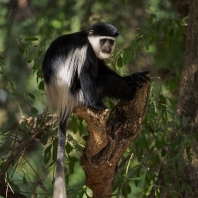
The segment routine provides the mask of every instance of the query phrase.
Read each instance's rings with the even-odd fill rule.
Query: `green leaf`
[[[155,194],[156,198],[160,198],[160,191],[159,187],[155,187]]]
[[[69,162],[69,168],[71,173],[75,173],[74,172],[75,163],[78,162],[78,159],[75,157],[68,156]]]
[[[26,120],[24,120],[20,123],[20,127],[21,129],[25,129],[26,125]]]
[[[117,65],[119,68],[123,67],[123,61],[121,56],[120,56],[117,61]]]
[[[18,48],[20,53],[23,54],[25,51],[23,48],[19,46]]]
[[[141,136],[139,139],[139,145],[140,143],[141,147],[146,148],[148,148],[148,144],[146,140],[145,136]]]
[[[67,142],[66,147],[66,152],[69,154],[73,149],[73,147],[68,143],[70,142]]]
[[[150,18],[151,17],[155,19],[157,18],[156,14],[152,14],[154,13],[150,14]]]
[[[51,151],[52,145],[51,145],[47,147],[44,152],[44,164],[46,165],[49,161],[51,158]]]
[[[165,157],[167,153],[165,149],[164,148],[163,146],[161,152],[161,157]]]
[[[39,84],[38,88],[41,90],[44,90],[44,81],[42,80]]]
[[[53,161],[56,161],[57,159],[57,147],[58,143],[57,138],[53,143],[53,150],[52,157]]]
[[[43,53],[42,49],[41,51],[40,49],[38,52],[38,57],[40,57]]]
[[[157,134],[156,137],[156,146],[159,150],[162,146],[162,142],[163,138],[161,134]]]
[[[30,136],[29,135],[27,131],[26,130],[22,130],[22,132],[25,138],[28,139],[29,139]]]
[[[136,41],[132,41],[131,47],[134,49],[138,48],[137,47],[137,42]]]
[[[187,147],[186,150],[186,154],[189,161],[192,162],[192,157],[190,152],[191,148],[192,147]]]
[[[35,96],[32,94],[28,92],[27,93],[30,98],[35,99]]]
[[[173,150],[175,150],[179,147],[181,139],[179,138],[178,138],[174,140],[171,144]]]
[[[177,180],[176,180],[173,185],[175,191],[179,193],[180,189],[180,182]]]
[[[27,38],[24,40],[29,41],[37,41],[39,39],[35,37],[29,37],[31,38]]]
[[[128,194],[131,194],[131,189],[130,185],[129,185],[126,183],[123,185],[122,192],[125,198],[126,197],[127,197]]]
[[[182,127],[187,127],[188,123],[188,119],[184,116],[182,118]]]
[[[74,116],[72,116],[72,129],[75,135],[77,133],[78,129],[78,121],[76,117]]]
[[[28,183],[26,177],[25,179],[25,174],[23,177],[23,183],[27,185]]]
[[[31,63],[33,59],[33,57],[27,57],[26,59],[27,63]]]
[[[125,50],[124,48],[123,57],[123,62],[126,64],[130,61],[132,60],[132,50],[130,48],[126,48]]]
[[[182,188],[184,191],[189,193],[194,194],[191,189],[189,185],[185,182],[182,182]]]
[[[46,145],[48,140],[49,134],[50,133],[46,133],[42,135],[41,139],[40,139],[42,144],[45,145]]]
[[[133,61],[136,57],[136,50],[133,50]]]
[[[38,111],[35,107],[31,107],[31,113],[33,114],[37,114],[38,112]]]
[[[164,175],[165,183],[169,183],[171,178],[170,175],[169,171],[167,170],[162,171],[164,172]]]
[[[79,118],[79,132],[81,136],[82,136],[82,135],[84,131],[83,120],[80,120]]]
[[[10,183],[13,189],[15,191],[20,193],[20,189],[19,186],[14,183],[11,184],[12,183]]]
[[[147,50],[149,50],[149,45],[147,43],[145,46],[146,51]]]

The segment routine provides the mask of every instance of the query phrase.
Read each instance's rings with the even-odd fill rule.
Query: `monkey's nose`
[[[103,50],[103,53],[110,54],[111,52],[111,48],[107,48]]]

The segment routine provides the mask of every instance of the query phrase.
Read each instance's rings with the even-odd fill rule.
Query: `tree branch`
[[[38,127],[37,124],[37,118],[30,117],[27,119],[23,118],[20,122],[24,121],[25,119],[26,123],[26,130],[28,130],[27,127],[32,132],[29,138],[25,138],[19,143],[3,164],[1,164],[0,175],[0,195],[4,197],[13,198],[23,198],[27,197],[25,196],[24,195],[12,190],[8,183],[5,182],[5,175],[8,169],[13,162],[21,153],[28,145],[30,145],[33,140],[41,137],[44,131],[47,131],[53,124],[57,122],[57,117],[52,116],[54,115],[47,116],[46,113],[48,111],[46,111],[39,117],[40,121]]]
[[[106,122],[106,119],[108,111],[106,110],[97,110],[89,108],[83,107],[79,107],[75,109],[75,113],[83,118],[88,124],[89,137],[86,140],[86,146],[81,160],[82,166],[85,172],[86,176],[86,183],[88,187],[92,189],[94,198],[101,197],[107,197],[112,195],[112,192],[114,180],[117,170],[117,165],[119,160],[138,133],[142,122],[145,117],[147,111],[149,98],[150,87],[149,82],[148,84],[144,84],[143,88],[138,90],[136,94],[135,99],[129,102],[119,102],[111,112]]]

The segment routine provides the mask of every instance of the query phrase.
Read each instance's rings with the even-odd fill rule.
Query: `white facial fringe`
[[[88,39],[96,55],[99,59],[104,60],[110,58],[112,52],[114,51],[116,38],[112,37],[104,36],[92,36],[92,35],[88,37]],[[112,47],[111,53],[109,54],[104,53],[101,51],[100,40],[102,39],[109,39],[114,40],[114,45]]]

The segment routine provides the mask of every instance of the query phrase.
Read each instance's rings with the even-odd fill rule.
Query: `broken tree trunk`
[[[92,190],[94,198],[105,197],[111,197],[112,195],[114,180],[117,170],[119,160],[138,133],[142,122],[146,114],[148,105],[150,85],[145,83],[143,88],[138,90],[136,94],[135,99],[129,102],[119,102],[115,107],[110,113],[107,120],[106,118],[108,114],[108,110],[97,110],[89,108],[83,107],[79,107],[75,109],[75,113],[86,121],[88,125],[89,136],[86,139],[86,145],[81,161],[83,169],[86,175],[86,185]]]

